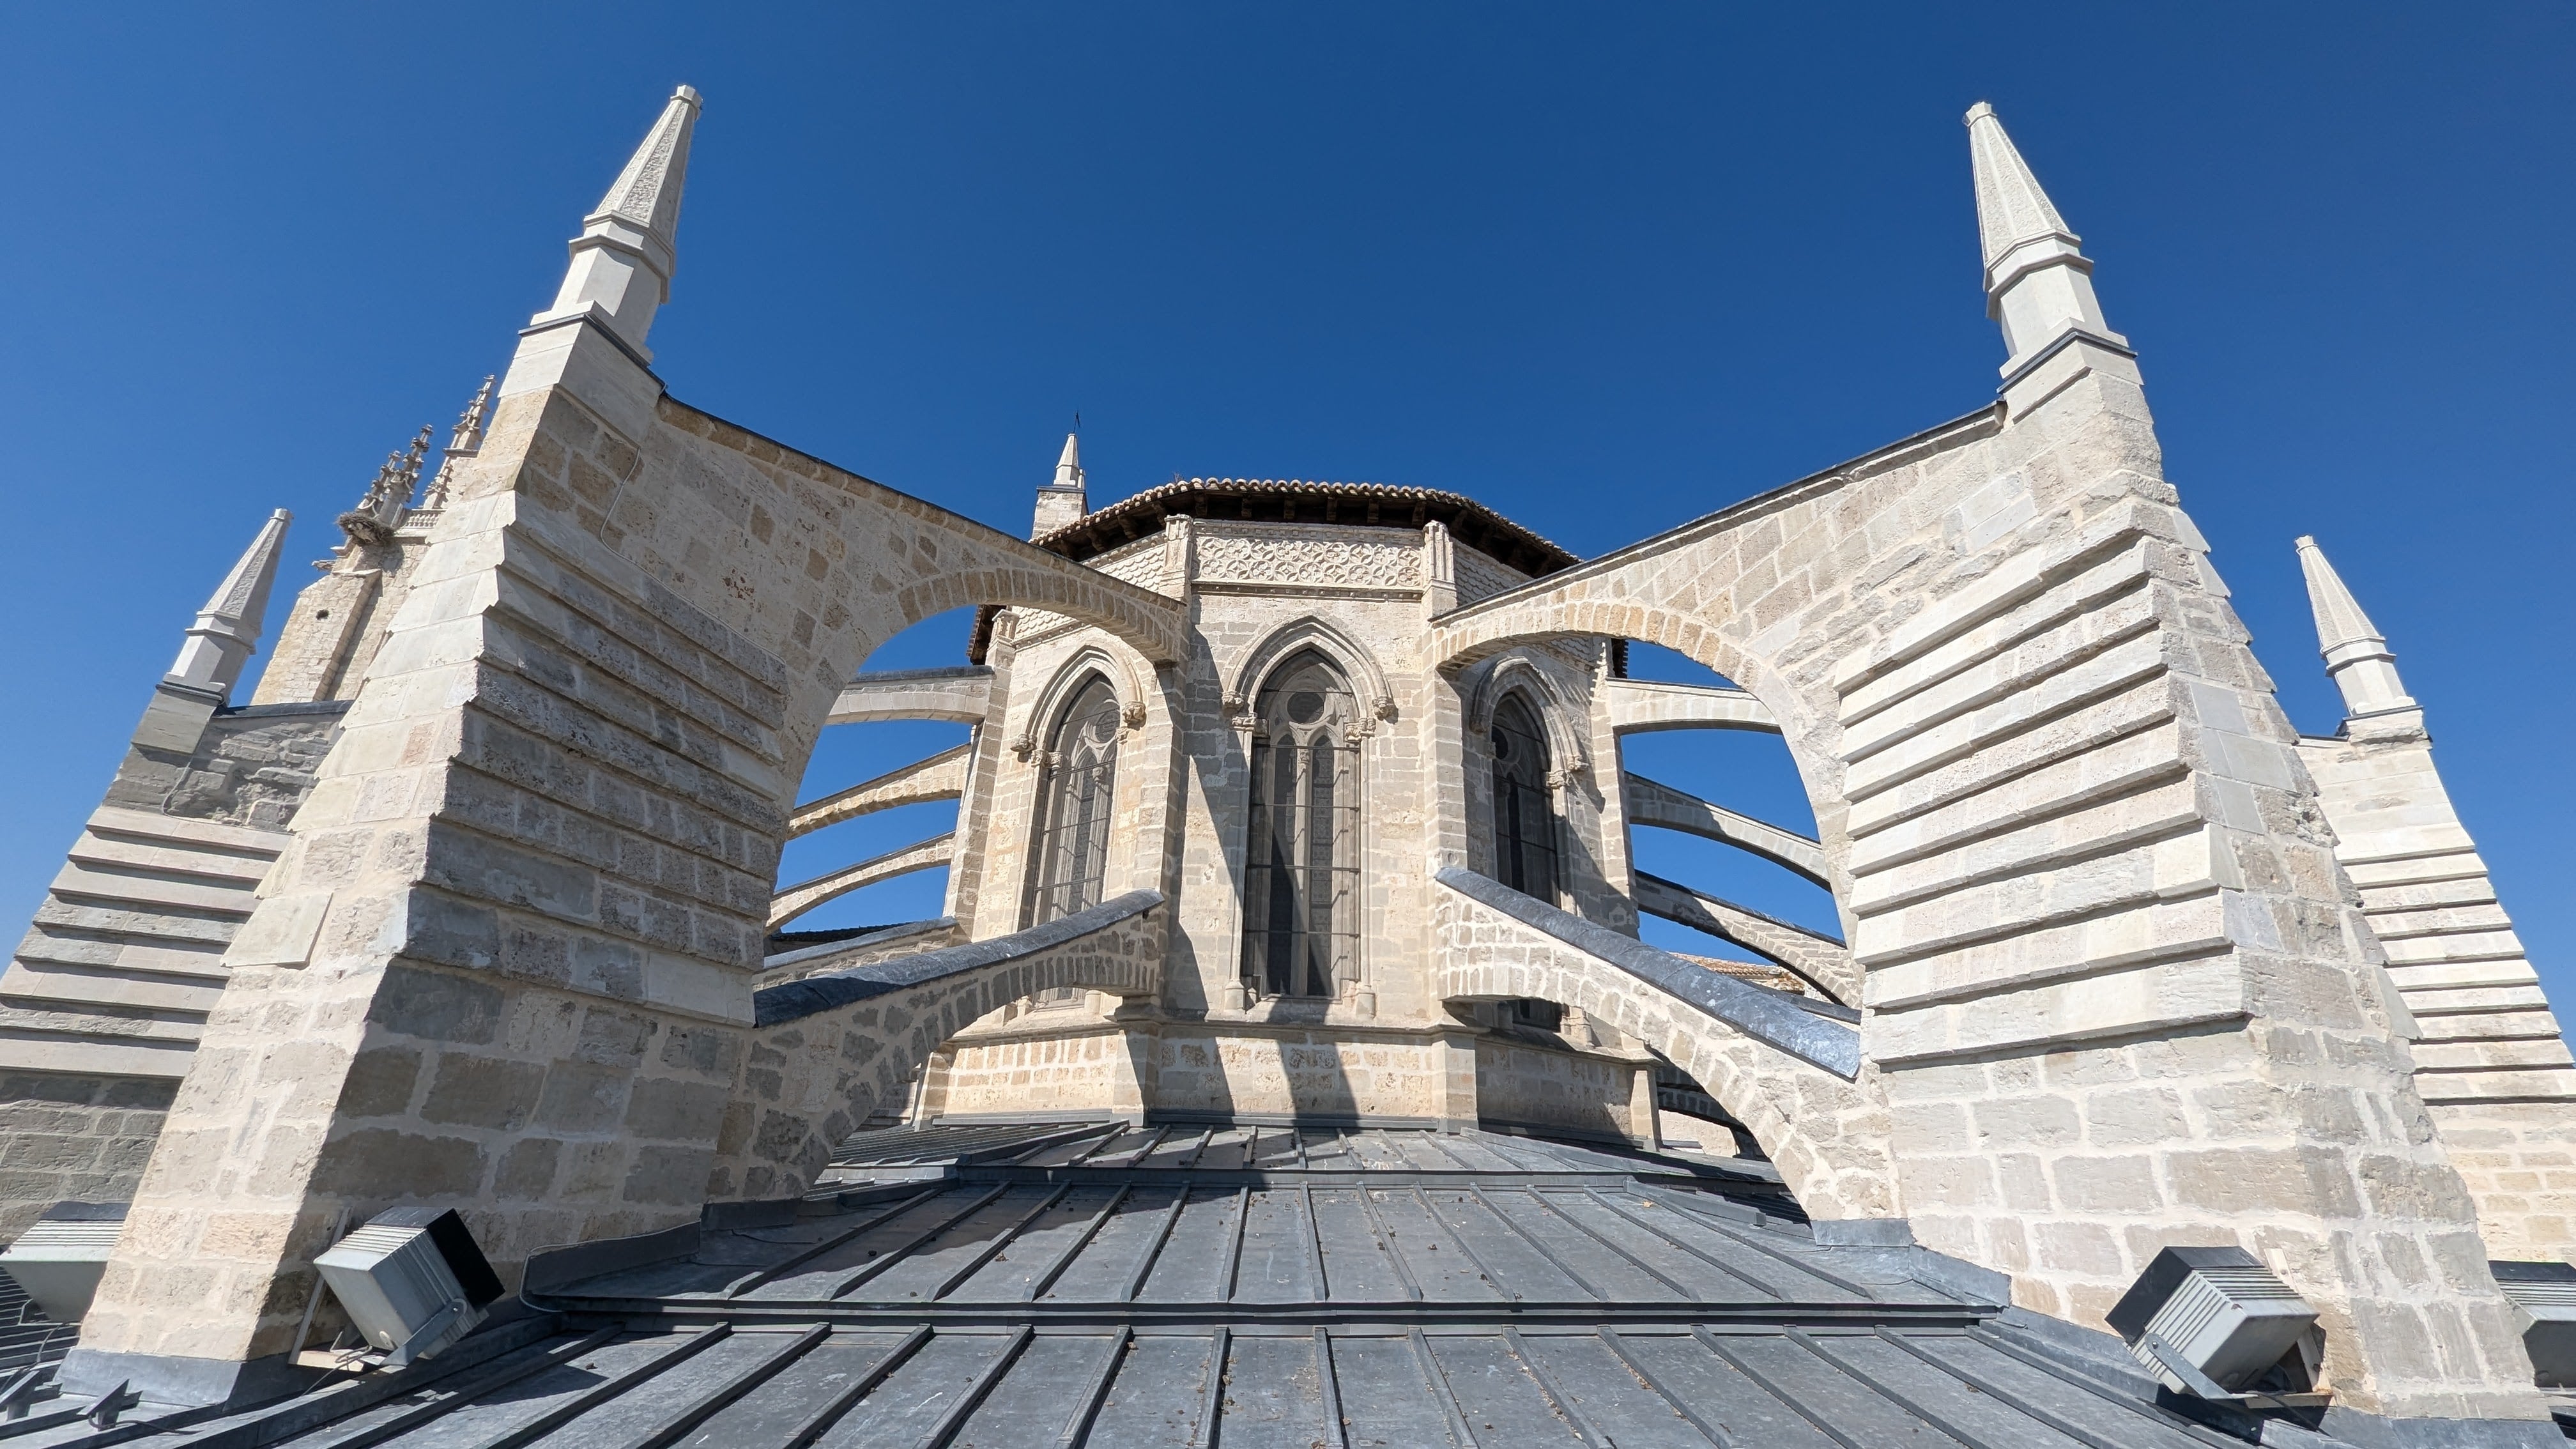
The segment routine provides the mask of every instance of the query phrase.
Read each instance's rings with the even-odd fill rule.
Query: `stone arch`
[[[187,1250],[180,1266],[224,1305],[191,1322],[187,1354],[241,1360],[278,1352],[296,1325],[262,1306],[300,1295],[334,1215],[395,1180],[408,1200],[459,1208],[507,1282],[544,1242],[656,1230],[695,1219],[737,1115],[730,1105],[757,1044],[752,1014],[777,866],[808,757],[844,685],[879,643],[931,614],[981,602],[1046,609],[1095,624],[1152,662],[1185,658],[1190,628],[1182,605],[763,438],[662,395],[657,381],[584,329],[553,333],[505,379],[484,449],[451,493],[410,590],[359,686],[350,719],[282,853],[264,953],[244,953],[233,979],[276,1008],[264,1018],[218,1011],[134,1200],[136,1216],[199,1243],[186,1225],[211,1209],[261,1223],[252,1235]],[[110,1295],[93,1320],[96,1342],[130,1352],[162,1352],[163,1318]],[[480,1116],[422,1115],[433,1082],[518,1082]],[[304,1089],[292,1111],[258,1116],[250,1076],[285,1050]],[[580,1177],[502,1178],[500,1164],[539,1151],[593,1163]],[[207,1150],[220,1155],[265,1186],[209,1200]],[[596,1108],[585,1118],[547,1111],[576,1081]],[[346,1084],[389,1063],[403,1080],[363,1093]],[[354,810],[357,799],[399,799],[401,810]]]
[[[1537,998],[1573,1007],[1637,1039],[1691,1074],[1752,1133],[1803,1208],[1819,1219],[1882,1217],[1898,1214],[1897,1180],[1884,1107],[1868,1083],[1849,1081],[1762,1043],[1571,946],[1451,890],[1435,897],[1434,920],[1443,946],[1433,979],[1434,995],[1449,1002]]]
[[[1543,724],[1556,770],[1567,777],[1589,773],[1592,767],[1588,738],[1573,725],[1577,710],[1554,679],[1525,656],[1508,656],[1497,661],[1480,676],[1467,703],[1466,726],[1471,733],[1480,734],[1491,727],[1495,710],[1505,696],[1516,691],[1534,698],[1533,712]]]
[[[1175,663],[1181,652],[1168,597],[1042,552],[1056,567],[1033,566],[1033,561],[936,573],[896,592],[892,601],[903,628],[957,608],[984,606],[1027,608],[1060,614],[1094,625],[1130,644],[1156,663]]]
[[[1025,718],[1022,732],[1010,748],[1024,758],[1040,747],[1048,732],[1055,727],[1063,710],[1092,677],[1104,680],[1119,700],[1122,725],[1130,732],[1145,726],[1154,696],[1149,694],[1131,662],[1108,649],[1097,644],[1084,646],[1050,675]]]
[[[969,1024],[1014,1001],[1051,989],[1090,989],[1121,996],[1151,995],[1160,990],[1164,917],[1160,893],[1143,890],[1014,935],[905,957],[843,973],[818,973],[760,993],[758,1020],[726,1133],[709,1176],[708,1196],[718,1201],[771,1200],[809,1191],[837,1144],[868,1119],[877,1105],[896,1099],[937,1049]]]
[[[2095,1324],[2160,1243],[2198,1240],[2278,1253],[2283,1279],[2318,1308],[2337,1403],[2411,1415],[2529,1404],[2528,1364],[2492,1279],[2472,1269],[2430,1292],[2391,1267],[2476,1238],[2476,1218],[2374,989],[2368,930],[2318,819],[2317,791],[2192,524],[2174,501],[2133,367],[2089,343],[2037,357],[1999,406],[1440,620],[1429,652],[1453,666],[1525,638],[1572,634],[1663,643],[1737,680],[1776,713],[1800,763],[1867,987],[1865,1085],[1886,1091],[1904,1215],[1924,1245],[2013,1273],[2022,1305]],[[802,766],[834,696],[873,644],[929,613],[980,602],[1030,606],[1096,622],[1158,664],[1186,657],[1185,608],[678,404],[596,324],[532,330],[504,383],[484,449],[459,482],[228,964],[231,975],[139,1188],[79,1351],[239,1362],[289,1351],[317,1252],[337,1215],[397,1182],[406,1202],[461,1209],[507,1283],[543,1243],[658,1231],[696,1220],[714,1167],[759,1118],[730,1094],[772,1044],[750,1018],[763,912]],[[2176,1061],[2241,1104],[2222,1120],[2150,1116],[2034,1196],[2004,1189],[2004,1163],[2054,1150],[2051,1125]],[[521,1082],[460,1120],[422,1109],[437,1081]],[[2457,1331],[2475,1344],[2435,1370],[2414,1345]],[[583,1169],[512,1176],[532,1142]],[[2096,1245],[2064,1256],[2030,1252],[2039,1228]],[[897,1036],[900,999],[851,1008]],[[196,1291],[196,1311],[174,1314],[146,1283]]]
[[[1243,721],[1274,670],[1304,649],[1313,648],[1342,669],[1358,699],[1364,715],[1377,719],[1391,718],[1396,707],[1388,682],[1373,653],[1336,624],[1310,614],[1277,628],[1245,655],[1224,695],[1228,715]]]
[[[1444,672],[1463,673],[1520,645],[1551,639],[1614,637],[1656,644],[1679,652],[1734,682],[1772,715],[1817,823],[1824,871],[1815,881],[1832,895],[1847,941],[1857,929],[1838,866],[1841,764],[1830,752],[1831,727],[1774,665],[1715,625],[1682,609],[1629,593],[1631,581],[1614,572],[1603,578],[1562,582],[1559,575],[1444,617],[1430,648]],[[1590,574],[1603,560],[1580,571]]]
[[[1776,712],[1781,706],[1777,673],[1760,652],[1745,647],[1723,629],[1677,605],[1623,596],[1616,573],[1607,578],[1568,580],[1560,573],[1506,594],[1444,615],[1431,645],[1438,667],[1460,671],[1517,645],[1547,640],[1619,638],[1654,644],[1688,656],[1754,694]]]

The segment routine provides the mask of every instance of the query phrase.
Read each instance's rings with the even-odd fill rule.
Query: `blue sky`
[[[555,287],[568,238],[677,81],[705,91],[673,295],[652,339],[676,395],[898,487],[1016,531],[1076,411],[1097,502],[1195,473],[1372,480],[1461,490],[1588,556],[1984,405],[2003,349],[1983,311],[1961,110],[1991,99],[2092,256],[2107,316],[2137,344],[2172,475],[2302,729],[2335,725],[2289,540],[2315,532],[2394,644],[2453,790],[2554,993],[2576,988],[2568,803],[2567,415],[2576,320],[2576,12],[2562,5],[1790,7],[1386,5],[744,7],[18,7],[0,27],[11,136],[0,152],[0,558],[16,706],[0,718],[0,906],[24,918],[101,789],[188,616],[270,507],[296,511],[291,588],[383,455],[426,421],[443,427]],[[1637,742],[1632,765],[1778,819],[1804,816],[1776,740],[1665,735]],[[1828,915],[1812,890],[1648,832],[1645,863],[1811,921]],[[925,725],[839,733],[817,757],[817,786],[874,773],[954,737]],[[798,844],[789,874],[944,829],[920,809]],[[936,905],[932,879],[847,901],[829,920],[902,920]],[[949,662],[963,630],[950,618],[890,644],[881,663]]]

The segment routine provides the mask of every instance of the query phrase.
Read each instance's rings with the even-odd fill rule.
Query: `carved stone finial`
[[[588,319],[609,328],[641,363],[650,364],[645,344],[655,312],[669,300],[670,281],[676,269],[676,232],[692,135],[703,102],[695,89],[683,85],[675,91],[647,135],[571,244],[572,259],[554,304],[530,321],[537,328]]]
[[[402,452],[398,450],[389,454],[357,504],[337,518],[336,523],[354,542],[369,546],[380,546],[389,541],[409,491],[402,481]]]
[[[401,490],[399,496],[406,508],[417,486],[435,426],[425,423],[403,453],[399,467],[397,482]]]
[[[2092,288],[2090,263],[2081,253],[2080,242],[2049,199],[1988,104],[1980,102],[1966,114],[1990,318],[2000,321],[2011,360],[2003,368],[2008,377],[2018,363],[2072,330],[2124,348],[2127,340],[2109,329]]]
[[[227,696],[258,643],[282,548],[292,516],[286,509],[275,510],[199,612],[165,678],[167,683]]]
[[[488,374],[455,426],[442,457],[441,466],[423,497],[420,507],[425,510],[442,508],[450,493],[459,464],[477,454],[484,435],[488,407],[496,377]]]

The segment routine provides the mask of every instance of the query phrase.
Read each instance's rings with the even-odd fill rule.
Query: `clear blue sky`
[[[2566,719],[2569,353],[2576,317],[2576,11],[2566,6],[1676,7],[1415,5],[971,5],[751,7],[18,7],[0,27],[10,137],[0,152],[0,316],[0,582],[16,696],[0,722],[0,914],[23,920],[105,782],[190,613],[270,507],[296,510],[291,588],[388,448],[454,412],[555,287],[568,238],[677,81],[705,91],[672,299],[652,337],[665,380],[684,399],[921,496],[1016,530],[1077,410],[1097,502],[1190,473],[1364,479],[1465,491],[1588,556],[1984,405],[2003,349],[1983,311],[1961,110],[1991,99],[2094,258],[2107,316],[2137,344],[2170,466],[2300,727],[2334,726],[2289,540],[2315,532],[2387,634],[2432,720],[2445,773],[2556,996],[2576,990]],[[1802,816],[1774,741],[1661,736],[1638,743],[1637,765],[1774,816]],[[927,726],[829,740],[813,778],[842,783],[944,742]],[[942,829],[929,810],[799,843],[789,873]],[[1649,867],[1739,889],[1715,850],[1650,840]],[[919,916],[936,893],[924,879],[847,903],[839,920]],[[955,659],[954,618],[889,645],[886,663]],[[1824,920],[1813,893],[1746,877],[1742,894]]]

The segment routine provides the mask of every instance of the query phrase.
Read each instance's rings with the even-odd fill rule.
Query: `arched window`
[[[1048,739],[1040,788],[1031,925],[1040,924],[1086,909],[1101,902],[1114,799],[1114,776],[1121,717],[1119,699],[1106,680],[1095,676],[1073,696]]]
[[[1557,904],[1559,875],[1558,832],[1552,797],[1548,746],[1540,722],[1520,694],[1505,695],[1494,711],[1490,735],[1492,759],[1492,803],[1496,878],[1503,884],[1546,903]]]
[[[1305,650],[1281,664],[1259,694],[1251,752],[1243,968],[1248,986],[1262,995],[1332,997],[1358,978],[1359,851],[1356,710],[1345,678],[1321,654]]]

